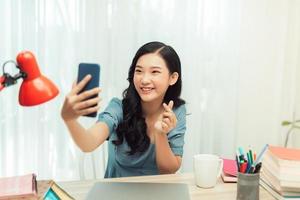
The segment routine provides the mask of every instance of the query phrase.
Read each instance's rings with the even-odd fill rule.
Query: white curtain
[[[282,95],[283,99],[282,104],[282,119],[285,120],[291,121],[295,120],[300,121],[300,58],[300,10],[300,1],[292,1],[289,8],[289,22],[287,25],[287,32],[285,48],[284,64],[285,66],[283,72],[282,83]],[[300,129],[293,129],[289,138],[288,146],[300,148]],[[285,140],[286,133],[287,133],[290,127],[282,127],[281,132],[284,137],[283,139]],[[296,124],[299,126],[299,122]]]
[[[107,156],[105,144],[92,154],[83,155],[73,142],[60,116],[60,111],[64,98],[76,78],[78,63],[83,62],[95,62],[101,64],[102,110],[113,96],[121,97],[122,92],[128,85],[126,80],[128,68],[137,49],[146,42],[157,40],[171,45],[176,49],[182,61],[183,79],[182,97],[186,100],[188,109],[186,141],[182,172],[192,170],[192,155],[199,153],[212,153],[227,157],[233,157],[236,147],[251,145],[257,152],[266,143],[282,145],[286,130],[279,125],[283,119],[290,118],[295,110],[297,92],[295,71],[299,74],[300,22],[299,13],[300,5],[298,0],[191,0],[187,1],[173,0],[129,0],[125,1],[107,0],[55,0],[51,1],[39,0],[24,1],[20,0],[0,0],[0,64],[10,59],[14,59],[21,50],[31,50],[36,56],[42,73],[55,82],[60,91],[59,97],[45,104],[34,107],[21,107],[18,103],[18,90],[21,81],[15,86],[2,90],[0,94],[0,177],[35,172],[40,179],[70,180],[88,177],[103,177]],[[95,119],[81,118],[82,125],[88,127],[95,123]],[[93,159],[95,163],[95,171],[91,169]],[[12,67],[7,66],[11,73],[15,73]],[[84,169],[84,176],[80,173],[82,165]]]

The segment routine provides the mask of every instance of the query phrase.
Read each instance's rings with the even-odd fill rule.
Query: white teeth
[[[151,91],[153,89],[151,88],[140,88],[144,91]]]

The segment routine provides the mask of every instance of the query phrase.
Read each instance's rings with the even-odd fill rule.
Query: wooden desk
[[[221,179],[220,179],[215,187],[211,189],[203,189],[195,186],[194,178],[192,173],[182,173],[184,174],[161,175],[153,176],[149,176],[122,178],[107,179],[89,180],[83,181],[61,182],[57,183],[68,193],[77,200],[84,199],[86,195],[91,188],[95,182],[140,182],[163,183],[185,183],[189,185],[189,189],[191,200],[214,200],[218,199],[227,200],[232,200],[236,199],[236,183],[223,183]],[[260,187],[260,200],[274,200],[275,198],[270,195],[264,188]]]

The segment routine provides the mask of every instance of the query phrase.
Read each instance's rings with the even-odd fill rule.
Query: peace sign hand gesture
[[[164,111],[160,116],[158,120],[156,122],[154,126],[155,126],[156,130],[157,130],[162,133],[167,134],[173,129],[175,128],[177,123],[177,119],[175,114],[172,109],[174,104],[175,103],[171,100],[168,104],[168,105],[165,103],[163,103]]]

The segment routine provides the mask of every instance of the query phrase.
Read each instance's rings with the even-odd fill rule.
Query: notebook
[[[43,198],[45,200],[61,200],[59,199],[66,200],[75,200],[71,196],[58,185],[53,181],[52,180],[49,184],[49,185],[48,189]]]
[[[175,183],[135,183],[113,182],[99,182],[95,184],[89,192],[86,198],[88,200],[108,199],[111,200],[171,200],[190,200],[189,192],[187,184]]]
[[[224,159],[223,157],[223,170],[221,175],[224,182],[237,182],[237,165],[235,160],[229,159]]]

